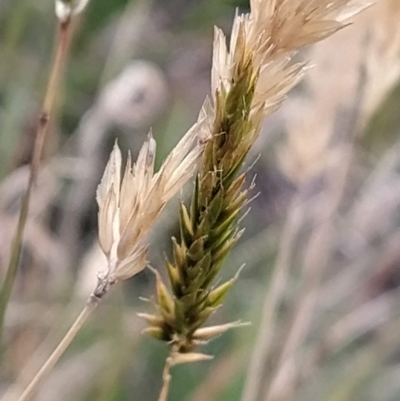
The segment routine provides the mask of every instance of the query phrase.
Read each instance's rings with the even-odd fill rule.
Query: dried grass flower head
[[[201,122],[194,125],[171,152],[162,165],[158,172],[154,173],[154,161],[156,149],[156,143],[150,134],[140,151],[137,160],[133,165],[129,154],[124,173],[121,175],[122,158],[120,150],[116,142],[97,192],[99,237],[100,245],[108,261],[108,270],[99,276],[99,285],[96,291],[100,294],[111,284],[117,281],[128,279],[142,270],[146,265],[147,245],[144,239],[168,201],[176,194],[194,172],[197,160],[202,148],[197,142],[198,132],[201,126]]]
[[[233,24],[230,43],[228,48],[224,33],[219,28],[215,29],[214,49],[212,75],[212,92],[216,97],[218,93],[226,93],[231,91],[243,75],[252,76],[255,84],[252,106],[252,114],[262,113],[263,118],[275,111],[284,99],[285,95],[300,80],[305,65],[291,63],[291,59],[295,52],[301,47],[315,43],[331,35],[348,24],[349,19],[368,5],[367,1],[337,0],[250,0],[251,13],[236,15]]]

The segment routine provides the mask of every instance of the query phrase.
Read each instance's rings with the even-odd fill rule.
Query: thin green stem
[[[18,222],[11,246],[10,258],[4,282],[0,291],[0,344],[3,331],[5,314],[17,273],[21,253],[24,231],[28,215],[31,193],[37,178],[43,148],[50,122],[54,116],[55,104],[68,53],[70,47],[71,19],[65,21],[59,22],[59,31],[56,46],[55,56],[53,62],[41,113],[40,113],[37,125],[35,141],[30,168],[30,172],[26,191],[22,199]]]

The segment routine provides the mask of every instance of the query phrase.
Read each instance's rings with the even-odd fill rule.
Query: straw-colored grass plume
[[[251,0],[251,13],[235,16],[229,46],[222,31],[216,27],[214,39],[212,75],[212,100],[206,100],[200,116],[205,119],[203,135],[206,139],[201,168],[196,179],[190,206],[180,205],[180,238],[173,241],[173,260],[167,262],[170,290],[164,283],[160,275],[156,274],[157,288],[157,315],[142,315],[149,323],[148,334],[170,343],[172,359],[167,364],[178,363],[185,353],[192,353],[198,345],[237,325],[235,323],[209,328],[201,327],[220,305],[236,278],[215,287],[213,282],[229,252],[241,235],[238,225],[238,216],[247,202],[250,187],[245,187],[246,173],[240,173],[245,158],[258,136],[263,119],[278,108],[288,92],[301,79],[306,65],[292,62],[292,57],[300,47],[314,43],[325,38],[345,26],[349,18],[366,6],[365,2],[357,3],[345,0]]]
[[[100,245],[108,261],[108,269],[99,275],[99,282],[94,294],[99,297],[115,282],[127,279],[144,269],[146,265],[147,245],[144,239],[167,203],[193,174],[202,146],[198,142],[198,134],[201,126],[201,122],[195,124],[181,140],[167,158],[157,173],[154,172],[154,162],[156,147],[156,143],[150,134],[140,151],[136,162],[132,167],[131,157],[129,153],[124,173],[121,178],[121,152],[116,142],[100,184],[97,190],[99,237]]]

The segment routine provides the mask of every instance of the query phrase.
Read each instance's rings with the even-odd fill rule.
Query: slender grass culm
[[[180,205],[180,240],[173,239],[173,260],[166,263],[170,286],[170,291],[156,271],[157,303],[157,315],[140,314],[150,324],[145,333],[169,343],[170,352],[163,374],[163,385],[158,401],[167,401],[170,378],[169,369],[176,364],[192,362],[211,358],[196,351],[197,346],[238,325],[238,323],[202,328],[204,324],[220,305],[236,278],[214,288],[213,282],[229,252],[242,233],[238,226],[238,217],[248,201],[248,194],[253,185],[245,187],[246,173],[240,173],[245,158],[258,136],[262,120],[278,108],[288,92],[301,78],[305,69],[305,64],[291,62],[293,56],[299,48],[326,38],[346,25],[348,19],[365,7],[365,2],[357,3],[346,0],[299,0],[293,1],[251,0],[251,13],[235,16],[228,50],[225,37],[220,29],[215,29],[212,76],[212,101],[206,100],[200,117],[206,121],[201,134],[205,144],[200,171],[196,178],[190,206]]]
[[[155,140],[150,136],[142,147],[137,160],[133,166],[129,155],[123,176],[121,176],[122,156],[116,143],[97,191],[99,236],[100,245],[108,260],[107,269],[103,272],[99,272],[97,284],[93,292],[89,297],[85,306],[67,333],[18,399],[18,401],[27,401],[32,398],[41,383],[47,376],[84,324],[113,285],[121,281],[127,280],[144,269],[147,263],[147,252],[146,235],[164,208],[167,203],[193,174],[202,146],[195,143],[202,125],[199,121],[184,136],[168,156],[157,173],[153,172],[156,147]]]
[[[21,253],[24,231],[28,216],[31,194],[38,175],[42,152],[49,127],[54,115],[55,107],[60,84],[66,64],[71,42],[72,28],[73,17],[81,13],[87,4],[88,0],[69,1],[63,0],[56,0],[55,6],[58,23],[58,33],[55,48],[55,53],[52,64],[42,108],[37,123],[34,147],[32,157],[27,187],[24,195],[22,199],[18,221],[15,234],[12,243],[9,262],[7,268],[5,279],[0,290],[0,345],[3,332],[4,319],[7,307],[17,273]]]
[[[96,307],[114,284],[129,279],[145,268],[149,258],[147,236],[167,203],[193,175],[200,164],[195,180],[190,206],[180,205],[180,237],[173,240],[173,259],[166,262],[169,287],[156,270],[156,314],[139,314],[150,324],[145,331],[148,335],[167,342],[170,352],[165,364],[159,401],[168,400],[171,367],[178,364],[195,362],[212,358],[196,350],[198,346],[243,323],[234,322],[208,327],[202,327],[221,304],[237,277],[217,286],[213,283],[230,251],[242,234],[239,224],[239,216],[248,203],[253,183],[246,185],[248,171],[242,172],[244,161],[259,135],[263,119],[278,109],[287,94],[301,79],[307,64],[293,62],[293,57],[300,48],[326,38],[346,25],[351,17],[367,6],[366,1],[336,0],[250,0],[251,13],[235,16],[228,49],[224,33],[216,27],[214,37],[211,98],[206,100],[195,124],[182,138],[163,163],[158,171],[154,173],[155,141],[150,134],[140,151],[136,162],[132,163],[130,155],[122,172],[122,153],[116,142],[97,192],[99,244],[107,259],[107,270],[98,273],[98,281],[83,310],[54,351],[19,397],[17,401],[29,401]],[[75,1],[57,0],[57,15],[62,22],[83,10],[87,1]]]

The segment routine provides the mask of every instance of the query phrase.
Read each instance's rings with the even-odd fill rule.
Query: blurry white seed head
[[[161,69],[151,62],[143,61],[135,61],[128,65],[119,76],[106,85],[101,94],[98,105],[101,111],[111,121],[116,124],[138,129],[148,126],[155,117],[162,109],[166,103],[168,91],[165,77]]]
[[[72,16],[80,14],[82,12],[89,2],[89,0],[55,0],[55,11],[56,15],[61,22],[65,21]]]

